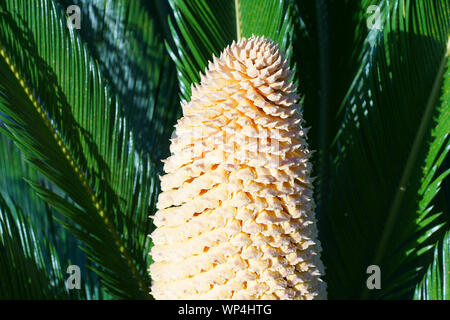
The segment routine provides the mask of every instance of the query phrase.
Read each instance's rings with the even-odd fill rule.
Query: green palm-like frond
[[[150,227],[148,212],[153,200],[152,195],[155,187],[150,163],[136,153],[132,136],[127,121],[120,116],[120,110],[115,98],[110,95],[97,65],[90,56],[85,46],[72,29],[68,29],[61,8],[51,1],[43,0],[32,2],[5,1],[0,4],[0,44],[1,48],[0,71],[0,115],[6,126],[4,133],[11,137],[26,156],[27,161],[64,193],[65,197],[33,181],[28,181],[44,200],[70,220],[61,222],[84,243],[84,249],[92,260],[100,266],[96,270],[109,290],[117,297],[140,298],[148,297],[147,255],[149,242],[146,235]]]
[[[383,298],[410,297],[418,280],[418,271],[422,265],[421,260],[433,245],[433,233],[438,239],[442,233],[442,225],[448,217],[439,215],[439,208],[432,209],[432,202],[439,190],[439,185],[448,173],[435,174],[449,151],[448,99],[444,96],[449,89],[443,82],[448,55],[449,23],[449,6],[447,2],[417,1],[380,1],[381,28],[371,30],[368,34],[361,53],[362,63],[342,104],[341,113],[344,117],[331,149],[333,160],[329,182],[331,186],[325,209],[321,216],[325,261],[331,297],[372,297]],[[379,265],[382,273],[382,290],[369,291],[365,286],[366,268],[371,264]]]
[[[447,232],[443,240],[441,247],[437,244],[434,251],[434,258],[432,263],[429,267],[421,282],[417,285],[414,297],[415,299],[426,300],[450,300],[450,269],[449,271],[450,263],[450,232]]]
[[[79,32],[93,56],[99,63],[101,73],[107,81],[111,91],[117,94],[121,110],[129,125],[135,139],[136,149],[144,154],[148,153],[155,164],[160,164],[160,159],[168,156],[168,143],[161,144],[160,141],[168,141],[172,132],[172,127],[179,115],[181,109],[177,97],[177,90],[176,71],[164,44],[165,32],[161,20],[168,17],[161,16],[169,7],[168,2],[155,0],[149,1],[129,0],[96,1],[84,0],[59,0],[66,8],[74,4],[79,6],[82,11],[82,27]]]
[[[367,22],[370,17],[366,10],[372,5],[377,5],[379,1],[371,0],[354,1],[350,0],[319,0],[315,1],[301,0],[294,0],[295,10],[294,46],[293,59],[298,68],[299,88],[304,95],[303,107],[305,119],[310,127],[309,136],[309,143],[312,149],[318,151],[315,157],[314,166],[317,177],[316,189],[317,213],[319,218],[327,202],[331,181],[329,174],[331,163],[330,146],[339,129],[343,115],[338,113],[340,105],[348,90],[361,63],[362,47],[368,33]]]
[[[292,37],[291,6],[288,1],[243,0],[229,1],[184,0],[169,0],[174,16],[174,21],[169,21],[175,46],[170,48],[172,58],[177,67],[181,95],[184,100],[190,100],[191,84],[196,83],[200,80],[200,72],[204,71],[212,55],[218,56],[222,50],[233,42],[244,37],[249,37],[253,34],[257,36],[265,36],[280,44],[281,48],[289,53]]]
[[[0,175],[2,178],[0,182],[0,190],[9,194],[16,201],[21,204],[21,207],[25,212],[38,213],[32,216],[36,227],[48,231],[50,222],[46,214],[47,208],[44,201],[34,193],[30,192],[30,189],[24,178],[36,181],[38,181],[42,179],[35,170],[28,165],[21,152],[14,144],[12,140],[5,135],[0,135],[0,149],[3,155],[0,159]]]
[[[55,249],[62,266],[64,268],[71,264],[78,265],[83,274],[84,282],[89,287],[86,291],[89,297],[96,297],[95,291],[96,283],[95,275],[87,268],[91,263],[87,261],[86,254],[79,248],[80,242],[68,231],[61,226],[53,217],[65,218],[61,216],[33,191],[26,180],[34,181],[41,185],[45,185],[51,188],[50,182],[42,177],[34,168],[27,163],[22,153],[16,146],[13,141],[5,135],[0,135],[0,149],[3,156],[0,159],[0,175],[2,178],[0,182],[0,192],[7,194],[16,202],[20,204],[20,208],[26,217],[32,221],[35,230],[40,230],[37,232],[38,238],[37,245],[49,241]]]

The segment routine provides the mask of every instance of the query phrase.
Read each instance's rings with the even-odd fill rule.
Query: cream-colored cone
[[[154,222],[157,228],[151,235],[154,245],[151,251],[154,262],[149,269],[152,279],[151,294],[157,299],[326,299],[326,285],[320,278],[323,268],[320,258],[321,247],[318,241],[310,174],[311,169],[305,131],[302,127],[303,120],[297,103],[299,98],[290,79],[292,74],[277,44],[265,38],[253,37],[235,43],[225,49],[219,58],[214,57],[201,81],[201,85],[192,88],[191,102],[183,103],[183,116],[176,126],[176,136],[171,142],[171,155],[165,162],[165,175],[161,177],[162,192],[159,197]]]

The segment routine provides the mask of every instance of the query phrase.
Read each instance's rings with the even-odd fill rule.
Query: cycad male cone
[[[183,116],[176,125],[176,137],[171,140],[171,155],[165,162],[164,169],[166,173],[161,179],[162,192],[159,197],[154,222],[157,227],[151,235],[154,245],[151,252],[154,262],[149,269],[152,279],[151,293],[157,299],[325,299],[327,286],[320,278],[323,268],[320,258],[321,245],[317,239],[309,159],[305,132],[302,128],[302,117],[298,109],[298,99],[286,60],[275,43],[265,38],[253,37],[233,44],[225,49],[219,58],[214,57],[201,81],[201,85],[192,88],[191,102],[183,103]]]

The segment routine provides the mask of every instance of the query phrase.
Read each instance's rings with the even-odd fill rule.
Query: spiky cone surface
[[[219,58],[214,57],[201,81],[201,85],[192,88],[191,102],[182,104],[183,116],[175,127],[176,137],[171,140],[171,156],[163,162],[166,174],[161,177],[161,189],[154,221],[157,228],[151,235],[154,245],[151,252],[154,262],[149,269],[152,280],[151,294],[158,299],[326,299],[326,285],[320,278],[323,268],[320,258],[321,247],[317,237],[308,148],[294,84],[290,80],[292,74],[284,57],[275,43],[265,38],[253,37],[234,43],[225,49]]]

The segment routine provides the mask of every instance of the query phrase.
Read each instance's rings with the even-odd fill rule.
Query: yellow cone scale
[[[166,174],[161,177],[161,189],[154,221],[157,228],[151,235],[154,245],[151,252],[154,262],[149,269],[152,280],[151,294],[157,299],[326,299],[326,285],[320,278],[323,268],[320,258],[321,247],[318,241],[310,174],[311,167],[302,116],[299,111],[298,100],[287,61],[274,42],[259,36],[234,43],[225,49],[219,58],[213,57],[199,86],[193,87],[191,101],[182,105],[183,116],[176,125],[175,136],[171,141],[171,156],[163,163]]]

